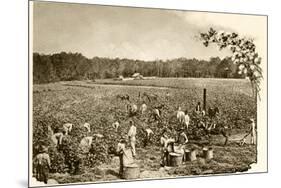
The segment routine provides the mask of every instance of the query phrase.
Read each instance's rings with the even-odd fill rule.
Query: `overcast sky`
[[[204,47],[195,37],[201,31],[207,31],[210,26],[218,30],[235,31],[242,35],[254,38],[258,47],[261,51],[265,51],[266,39],[266,17],[242,15],[210,13],[180,11],[136,8],[115,7],[91,5],[59,3],[41,2],[35,2],[33,5],[33,51],[46,54],[55,53],[63,51],[68,52],[79,52],[89,58],[96,56],[113,58],[117,57],[122,58],[143,59],[141,60],[169,59],[181,57],[191,58],[206,59],[216,56],[224,57],[230,54],[227,50],[219,51],[215,46],[208,48]]]

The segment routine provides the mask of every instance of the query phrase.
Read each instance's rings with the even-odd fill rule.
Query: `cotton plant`
[[[200,33],[200,39],[205,47],[208,47],[211,43],[216,44],[219,50],[226,49],[230,50],[233,53],[231,58],[234,64],[236,64],[238,69],[238,74],[248,77],[251,83],[252,87],[253,95],[254,97],[259,96],[260,87],[260,83],[262,78],[262,70],[260,66],[262,59],[256,51],[256,47],[254,43],[254,40],[250,38],[240,37],[237,33],[233,32],[232,33],[223,31],[217,31],[212,28],[210,28],[208,32],[204,33]]]

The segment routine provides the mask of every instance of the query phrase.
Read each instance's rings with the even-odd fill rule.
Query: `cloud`
[[[218,56],[222,58],[229,54],[227,51],[219,51],[213,47],[205,48],[200,41],[195,40],[195,36],[211,27],[228,30],[235,31],[242,35],[248,35],[256,39],[257,44],[264,46],[264,41],[265,37],[264,32],[265,25],[264,20],[259,17],[209,13],[165,10],[136,8],[73,4],[42,2],[36,2],[34,5],[33,42],[34,51],[42,53],[52,53],[64,51],[79,52],[90,58],[97,56],[114,58],[114,57],[138,59],[148,60],[161,59],[168,59],[182,57],[190,58],[207,59],[213,56]]]

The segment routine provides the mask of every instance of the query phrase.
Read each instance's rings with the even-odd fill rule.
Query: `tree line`
[[[208,61],[195,59],[179,58],[168,60],[159,60],[149,61],[137,60],[122,58],[109,58],[95,57],[91,59],[87,58],[80,53],[69,53],[63,52],[47,55],[45,54],[33,53],[33,82],[36,84],[47,83],[61,81],[80,80],[84,80],[88,79],[92,80],[96,79],[115,78],[119,77],[121,75],[124,77],[131,77],[136,71],[144,76],[169,77],[194,77],[217,78],[242,78],[245,76],[238,74],[237,66],[232,61],[230,57],[223,58],[215,57],[210,58]]]

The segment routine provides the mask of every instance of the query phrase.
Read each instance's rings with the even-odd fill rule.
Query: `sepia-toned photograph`
[[[29,187],[43,186],[116,182],[129,181],[257,173],[267,172],[267,15],[261,15],[150,8],[36,1],[29,1]]]

